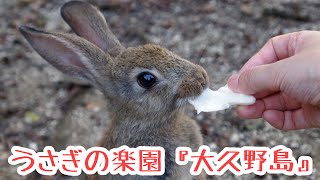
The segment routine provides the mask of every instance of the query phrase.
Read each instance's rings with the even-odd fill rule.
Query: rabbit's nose
[[[207,88],[209,83],[209,79],[207,73],[203,68],[199,66],[200,68],[198,74],[198,81],[202,87],[203,89]]]
[[[201,66],[195,65],[193,69],[194,70],[189,71],[188,75],[184,78],[179,88],[178,92],[178,96],[179,98],[183,98],[200,95],[203,91],[204,89],[208,87],[209,81],[209,80],[208,76],[206,72]]]

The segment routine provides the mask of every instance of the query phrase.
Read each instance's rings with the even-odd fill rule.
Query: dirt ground
[[[57,31],[70,32],[70,28],[63,22],[58,10],[65,1],[33,0],[0,0],[0,133],[0,179],[40,179],[40,177],[21,177],[16,174],[16,167],[9,166],[7,159],[11,153],[10,148],[15,145],[31,148],[37,151],[48,145],[52,145],[58,150],[72,144],[78,144],[87,147],[94,146],[109,121],[106,104],[101,93],[89,86],[75,82],[64,76],[43,60],[33,51],[17,30],[18,26],[26,24],[51,31]],[[187,59],[204,67],[210,76],[210,87],[214,89],[224,85],[229,76],[239,70],[246,61],[270,38],[280,34],[301,30],[320,30],[320,0],[267,0],[178,0],[174,1],[166,0],[143,0],[139,1],[129,0],[90,0],[101,7],[111,28],[122,44],[128,47],[150,42],[159,44]],[[260,146],[273,147],[280,144],[291,148],[295,157],[303,155],[312,156],[314,163],[313,175],[306,177],[272,175],[256,176],[252,174],[237,177],[228,172],[220,177],[213,176],[209,179],[320,179],[320,129],[315,129],[286,132],[275,129],[262,120],[240,120],[232,110],[209,113],[200,113],[198,116],[190,105],[185,112],[195,119],[201,127],[205,139],[205,143],[211,147],[213,151],[219,152],[225,147]],[[66,179],[58,175],[56,179]]]

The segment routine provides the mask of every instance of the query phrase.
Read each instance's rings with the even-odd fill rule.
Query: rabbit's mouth
[[[186,100],[190,99],[195,98],[200,95],[201,95],[202,92],[208,87],[207,83],[204,83],[200,81],[196,81],[196,83],[188,81],[184,82],[183,82],[178,92],[178,98],[181,99],[186,99]]]
[[[187,91],[181,94],[178,94],[177,102],[178,106],[183,106],[187,104],[191,100],[193,100],[200,96],[204,91],[204,90],[208,88],[208,87],[204,86],[206,87],[200,86],[199,85],[196,87],[192,87],[194,88],[189,87],[188,90],[184,90]]]
[[[196,99],[197,98],[205,91],[205,89],[209,88],[207,87],[206,87],[202,88],[202,90],[200,92],[195,95],[191,96],[185,99],[187,100],[187,101]]]

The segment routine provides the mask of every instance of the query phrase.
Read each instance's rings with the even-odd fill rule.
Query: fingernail
[[[237,107],[237,111],[241,112],[248,111],[248,106],[240,105],[238,106]]]
[[[238,81],[239,75],[237,74],[235,74],[231,76],[228,81],[228,86],[231,90],[236,91],[238,87]]]
[[[253,109],[248,106],[241,106],[243,105],[239,106],[236,108],[236,111],[238,115],[239,116],[243,118],[247,118],[250,119],[252,118],[252,114],[254,113]]]

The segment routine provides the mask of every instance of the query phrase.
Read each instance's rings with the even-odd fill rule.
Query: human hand
[[[237,74],[230,77],[228,81],[228,86],[234,91],[254,95],[257,99],[255,104],[248,106],[241,106],[237,108],[238,115],[242,118],[253,119],[262,117],[273,126],[279,129],[286,130],[291,130],[318,127],[320,127],[320,32],[314,31],[302,31],[278,36],[271,39],[265,44],[263,48],[248,61]]]

